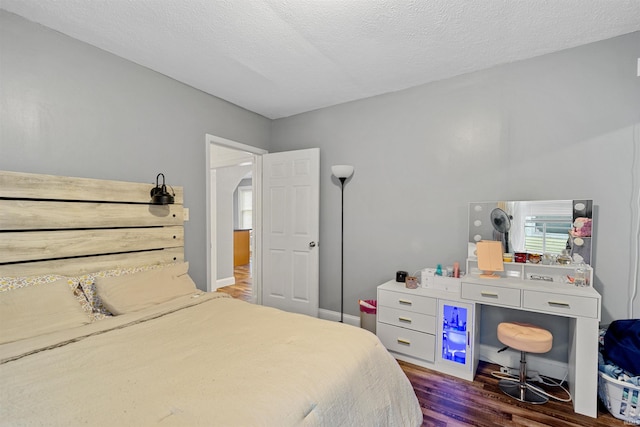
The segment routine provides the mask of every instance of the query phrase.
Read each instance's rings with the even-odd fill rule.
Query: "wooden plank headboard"
[[[184,260],[183,199],[183,187],[173,187],[175,194],[175,205],[150,205],[150,191],[155,185],[150,184],[0,171],[0,276],[20,276],[46,274],[58,274],[71,276],[113,268],[127,267]]]

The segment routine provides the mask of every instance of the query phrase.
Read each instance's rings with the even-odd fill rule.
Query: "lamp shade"
[[[151,203],[155,205],[165,205],[174,203],[174,198],[175,194],[170,194],[167,190],[165,183],[165,178],[163,173],[159,173],[156,178],[156,187],[152,188],[150,192],[151,199]],[[159,184],[159,179],[162,175],[162,185]]]
[[[331,169],[332,173],[335,177],[344,179],[348,178],[352,175],[354,171],[354,167],[350,165],[335,165],[331,167]]]

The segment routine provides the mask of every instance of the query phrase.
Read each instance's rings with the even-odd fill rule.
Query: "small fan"
[[[499,208],[494,208],[491,212],[490,216],[491,222],[495,230],[500,233],[504,235],[504,248],[505,253],[509,253],[509,231],[511,227],[511,217],[503,210]]]

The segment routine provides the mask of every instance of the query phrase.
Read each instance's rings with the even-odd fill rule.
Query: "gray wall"
[[[340,189],[331,178],[330,165],[343,163],[355,165],[355,174],[345,188],[345,312],[358,316],[357,298],[374,298],[377,285],[393,278],[396,270],[414,271],[424,267],[466,260],[468,202],[487,200],[594,199],[596,228],[594,253],[595,287],[603,296],[603,322],[627,316],[630,257],[632,221],[630,203],[638,203],[638,168],[633,178],[633,167],[640,168],[640,78],[636,77],[636,65],[640,52],[640,32],[407,90],[273,121],[271,151],[321,147],[320,307],[338,312],[340,305]],[[635,314],[640,314],[637,300]]]
[[[357,298],[374,298],[376,285],[392,278],[397,269],[411,270],[466,259],[467,205],[471,200],[593,198],[595,205],[596,236],[594,248],[595,286],[603,294],[603,321],[626,317],[633,244],[631,203],[638,200],[639,176],[631,167],[640,165],[640,80],[636,75],[636,62],[640,54],[640,32],[403,91],[312,112],[273,122],[113,55],[0,10],[0,169],[153,183],[156,173],[164,171],[169,184],[185,186],[185,203],[192,219],[186,224],[186,253],[195,281],[204,289],[206,273],[205,254],[205,137],[207,133],[273,151],[320,147],[322,168],[321,205],[320,307],[339,311],[340,190],[330,175],[330,164],[351,163],[357,170],[345,190],[345,306],[347,314],[358,315]]]
[[[267,148],[270,120],[201,92],[155,72],[7,12],[0,10],[0,170],[40,173],[153,183],[158,172],[164,172],[168,184],[183,186],[185,190],[185,206],[190,208],[190,221],[185,224],[186,254],[192,276],[200,288],[205,289],[206,271],[205,201],[206,157],[205,134],[211,134],[263,148]]]

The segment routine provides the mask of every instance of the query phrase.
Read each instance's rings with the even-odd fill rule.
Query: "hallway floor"
[[[235,298],[250,302],[252,301],[252,287],[251,268],[251,264],[245,264],[247,265],[237,266],[234,269],[235,284],[219,288],[217,291],[226,293]]]

